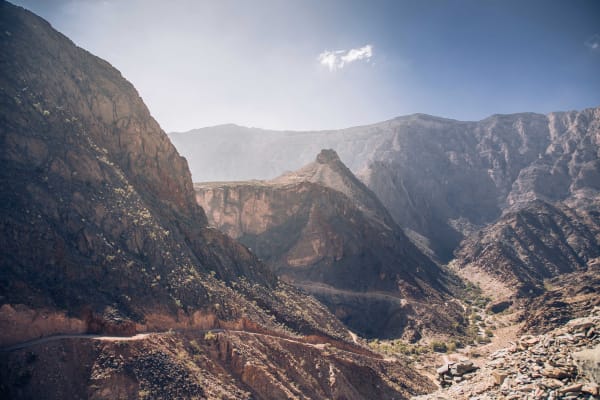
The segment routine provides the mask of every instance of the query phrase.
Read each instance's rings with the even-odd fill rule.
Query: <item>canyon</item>
[[[22,8],[0,0],[0,398],[40,398],[375,399],[442,398],[597,398],[600,322],[600,107],[565,112],[494,115],[480,121],[458,121],[418,113],[370,125],[327,131],[276,131],[225,125],[167,134],[152,116],[134,86],[112,65],[79,47],[43,19]]]
[[[372,190],[394,219],[409,234],[427,245],[443,263],[449,261],[462,239],[500,217],[504,211],[518,208],[536,199],[551,202],[580,199],[584,202],[596,198],[600,188],[598,170],[600,108],[591,108],[582,111],[558,112],[545,115],[530,113],[494,115],[477,122],[458,121],[421,114],[410,115],[371,125],[331,131],[298,132],[272,131],[228,125],[169,134],[174,144],[188,160],[194,181],[211,181],[257,179],[271,179],[287,170],[295,170],[308,163],[322,149],[334,149],[347,167]],[[217,172],[215,165],[223,166]]]
[[[342,162],[333,150],[322,150],[313,162],[294,172],[290,172],[270,181],[195,183],[196,199],[206,212],[209,223],[247,246],[271,268],[278,276],[313,295],[326,305],[351,329],[364,337],[392,338],[401,337],[413,342],[421,338],[425,331],[442,334],[456,333],[456,327],[465,324],[462,307],[454,301],[452,294],[457,289],[458,281],[418,249],[403,232],[376,197]]]

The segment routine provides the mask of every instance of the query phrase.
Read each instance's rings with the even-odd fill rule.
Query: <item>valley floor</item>
[[[431,353],[416,363],[419,372],[438,382],[439,389],[432,393],[414,398],[421,400],[438,400],[461,399],[479,400],[496,399],[598,399],[600,376],[600,300],[598,296],[600,275],[596,267],[584,273],[565,274],[547,282],[546,293],[532,299],[523,299],[513,308],[497,314],[491,313],[489,307],[475,309],[474,318],[481,334],[481,325],[495,328],[483,331],[489,333],[489,343],[459,349],[451,354]]]

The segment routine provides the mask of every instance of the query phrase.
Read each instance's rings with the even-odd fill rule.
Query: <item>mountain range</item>
[[[394,219],[408,234],[424,240],[442,262],[450,261],[461,240],[474,231],[496,220],[505,210],[517,208],[535,199],[553,202],[573,198],[595,198],[600,188],[599,138],[600,108],[593,108],[577,112],[559,112],[546,115],[527,113],[508,115],[495,115],[478,122],[465,122],[417,114],[366,126],[330,131],[302,132],[278,132],[228,125],[169,134],[173,143],[189,161],[194,181],[231,180],[271,178],[286,170],[296,169],[306,164],[324,147],[336,150],[342,160],[378,197]]]
[[[418,113],[367,126],[316,132],[272,131],[228,125],[166,135],[135,89],[112,65],[77,46],[36,14],[0,0],[0,399],[42,398],[373,399],[405,399],[430,393],[430,398],[509,397],[585,398],[598,395],[597,355],[600,348],[600,108],[544,114],[495,115],[480,121],[457,121]]]

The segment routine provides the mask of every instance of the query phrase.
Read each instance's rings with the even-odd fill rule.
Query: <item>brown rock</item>
[[[583,386],[583,384],[579,383],[578,384],[574,384],[567,386],[563,387],[559,389],[558,390],[559,393],[573,393],[580,392]]]
[[[478,368],[470,361],[460,361],[450,366],[450,371],[453,376],[461,376],[466,373],[473,371]]]
[[[502,385],[502,384],[508,375],[508,373],[504,372],[497,371],[493,371],[492,374],[494,381],[495,385]]]
[[[594,326],[595,322],[593,318],[581,318],[579,319],[575,319],[570,321],[567,325],[573,333],[574,332],[579,332],[584,331]]]
[[[522,337],[519,343],[520,343],[525,347],[523,348],[528,348],[536,344],[540,341],[539,337],[535,336],[534,337],[528,336],[524,336],[526,337]]]
[[[569,370],[561,368],[548,366],[548,367],[544,368],[541,372],[542,375],[550,378],[561,379],[566,378],[572,376],[572,374]]]
[[[565,385],[560,381],[561,380],[549,378],[551,379],[546,379],[542,380],[541,385],[549,389],[556,389],[561,387]]]
[[[592,349],[585,349],[580,351],[573,354],[573,358],[581,374],[585,375],[589,379],[593,382],[600,383],[600,343]]]
[[[443,375],[449,372],[449,364],[444,364],[443,366],[439,367],[436,371],[439,375]]]
[[[587,383],[582,386],[581,391],[585,393],[587,393],[593,396],[598,396],[600,393],[599,385],[595,383]]]

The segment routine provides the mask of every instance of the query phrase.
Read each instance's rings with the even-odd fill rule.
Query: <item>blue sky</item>
[[[301,0],[210,1],[98,0],[19,0],[14,2],[37,13],[82,47],[103,58],[120,70],[137,88],[152,113],[166,131],[180,131],[225,123],[276,129],[331,129],[370,123],[417,112],[464,120],[478,120],[495,113],[530,111],[544,112],[600,106],[600,0],[531,1],[495,0],[462,1],[422,0],[403,1]]]

